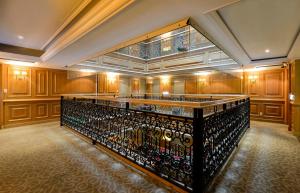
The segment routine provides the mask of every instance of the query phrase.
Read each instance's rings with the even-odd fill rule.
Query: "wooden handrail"
[[[233,96],[229,98],[223,98],[218,100],[208,101],[199,102],[187,101],[179,101],[169,100],[149,99],[145,99],[125,98],[119,98],[116,96],[111,95],[105,96],[106,95],[96,96],[75,95],[69,94],[71,95],[63,95],[63,96],[72,98],[91,99],[101,100],[108,101],[124,103],[129,102],[127,103],[136,104],[141,104],[158,105],[167,106],[178,107],[199,108],[206,108],[224,104],[230,103],[248,98],[248,96],[244,95],[236,95],[234,98]],[[223,95],[219,95],[220,98]]]

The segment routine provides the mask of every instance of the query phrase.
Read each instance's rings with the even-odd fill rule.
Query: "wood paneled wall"
[[[287,121],[287,69],[275,69],[273,70],[264,71],[248,72],[245,73],[245,93],[251,97],[251,115],[253,119],[257,120],[277,122],[286,123]]]
[[[243,93],[243,81],[240,74],[233,74],[235,75],[224,73],[216,73],[218,74],[204,75],[203,75],[191,77],[186,78],[185,83],[185,93],[188,94],[239,94]]]
[[[3,121],[1,125],[7,127],[22,125],[26,123],[40,122],[52,120],[56,120],[60,114],[60,95],[65,93],[65,86],[67,82],[66,75],[66,71],[60,70],[53,70],[41,68],[35,68],[5,65],[1,65],[2,69],[1,76],[2,86],[1,90],[3,99],[1,105],[3,105],[1,116]]]
[[[135,93],[133,94],[137,93],[140,93],[140,79],[136,78],[132,78],[134,79],[131,79],[131,93]]]
[[[299,137],[300,137],[300,75],[300,60],[295,60],[290,66],[290,71],[291,69],[290,75],[291,79],[290,82],[291,84],[290,91],[294,96],[295,97],[294,100],[290,101],[289,104],[289,110],[290,108],[289,117],[290,115],[289,126],[290,130],[292,130],[293,134]]]
[[[110,75],[106,74],[108,73],[102,73],[98,74],[98,93],[119,93],[119,87],[120,83],[119,79],[119,75],[118,74]]]
[[[17,67],[6,65],[0,65],[0,82],[1,92],[0,101],[1,111],[0,125],[7,127],[26,123],[39,122],[58,118],[60,111],[60,94],[95,93],[97,86],[96,75],[78,78],[67,79],[67,72],[63,70],[58,70],[39,68]],[[242,79],[240,75],[225,74],[227,73],[212,74],[208,76],[202,76],[184,77],[186,94],[209,93],[214,94],[238,94],[242,93],[249,94],[251,98],[251,117],[256,120],[273,121],[284,123],[287,121],[287,69],[278,69],[274,70],[255,72],[245,72]],[[119,93],[119,74],[109,78],[105,72],[98,75],[98,93]],[[176,81],[176,77],[170,77],[166,79],[159,78],[159,81],[150,80],[146,79],[146,92],[152,93],[155,82],[161,92],[167,91],[172,93],[172,89]],[[141,88],[139,79],[132,78],[130,82],[130,87],[132,92],[139,92]],[[24,72],[25,76],[17,76],[15,72],[16,70],[20,72]]]
[[[160,80],[160,91],[161,93],[166,92],[172,93],[173,88],[172,85],[173,83],[171,78],[169,77],[161,77]]]
[[[0,80],[1,94],[0,102],[1,110],[1,126],[8,127],[52,120],[57,120],[60,115],[60,97],[62,94],[87,93],[96,93],[96,76],[91,76],[69,79],[67,79],[67,71],[63,70],[14,66],[8,65],[0,64],[0,72],[1,76]]]

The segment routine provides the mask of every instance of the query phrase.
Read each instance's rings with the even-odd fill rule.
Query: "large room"
[[[0,193],[199,193],[300,193],[300,0],[76,0],[0,0]]]

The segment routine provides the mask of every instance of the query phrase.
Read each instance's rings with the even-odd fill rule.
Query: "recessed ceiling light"
[[[25,38],[21,35],[16,36],[19,38],[17,39],[23,40]]]
[[[268,53],[271,51],[268,49],[266,49],[265,52]]]

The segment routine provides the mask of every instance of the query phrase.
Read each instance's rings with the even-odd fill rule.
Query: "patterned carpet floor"
[[[115,159],[104,151],[102,151],[85,141],[67,129],[60,128],[58,122],[20,127],[0,130],[0,193],[100,193],[165,193],[174,192],[153,178]]]
[[[287,131],[287,126],[279,124],[260,122],[251,122],[251,129],[248,130],[241,143],[222,172],[216,179],[209,193],[300,193],[300,142],[291,133]]]
[[[95,192],[104,193],[169,193],[175,191],[149,176],[116,159],[100,149],[96,148],[68,130],[60,128],[57,122],[0,130],[0,193],[91,193]],[[300,193],[300,142],[288,132],[286,126],[277,124],[258,122],[252,122],[252,127],[245,135],[239,147],[232,156],[227,165],[216,179],[209,192],[212,193]]]

